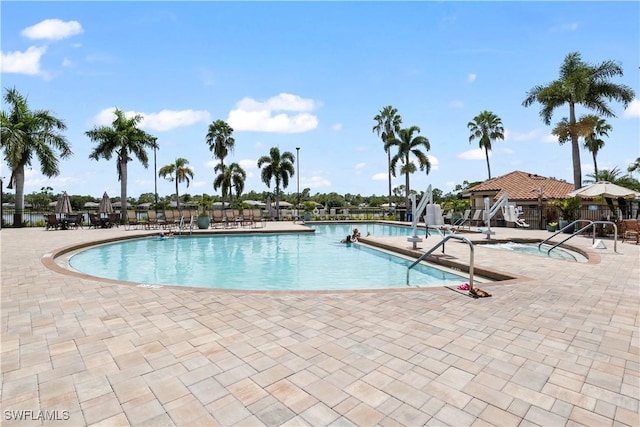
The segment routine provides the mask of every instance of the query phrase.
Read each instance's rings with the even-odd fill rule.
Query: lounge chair
[[[117,213],[109,213],[107,219],[107,226],[110,228],[114,226],[119,228],[120,222],[120,215]]]
[[[483,225],[484,223],[483,212],[485,211],[482,209],[478,209],[480,210],[475,210],[473,216],[470,221],[470,225],[472,226],[476,226]]]
[[[101,228],[101,224],[100,219],[97,214],[93,213],[89,213],[89,225],[88,227],[89,229],[93,227],[94,229]]]
[[[252,213],[253,227],[256,228],[263,228],[266,223],[266,218],[264,218],[263,213],[261,209],[252,209]],[[260,224],[260,226],[257,225]]]
[[[470,227],[470,221],[469,217],[472,210],[468,209],[464,211],[463,216],[455,221],[455,222],[451,225],[456,227],[459,229],[465,226]]]
[[[224,210],[223,212],[221,209],[214,209],[212,212],[212,217],[211,215],[210,224],[213,229],[223,227],[225,226]]]
[[[621,233],[622,237],[621,241],[624,242],[625,239],[634,239],[636,242],[636,244],[640,243],[640,222],[635,219],[626,219],[622,221],[622,228]]]
[[[61,225],[56,215],[57,214],[47,214],[45,217],[45,222],[46,230],[54,229],[57,230]]]
[[[128,210],[127,213],[127,217],[125,221],[125,229],[127,230],[131,227],[135,227],[137,228],[141,226],[145,226],[148,225],[148,221],[144,220],[140,220],[138,219],[136,211],[132,210]]]

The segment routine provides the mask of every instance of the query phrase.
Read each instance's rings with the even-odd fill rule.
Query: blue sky
[[[300,189],[310,188],[311,192],[387,195],[387,157],[378,136],[372,132],[373,118],[386,104],[397,108],[405,126],[417,125],[430,142],[431,173],[418,172],[411,177],[411,187],[421,192],[429,185],[447,192],[463,182],[487,179],[486,161],[476,142],[469,143],[467,123],[483,109],[501,116],[506,132],[506,140],[495,142],[490,157],[492,177],[519,170],[572,181],[570,145],[559,146],[539,117],[539,104],[524,109],[521,104],[530,88],[555,80],[565,55],[578,50],[586,62],[619,61],[626,75],[613,81],[630,86],[638,97],[625,111],[620,103],[611,104],[618,117],[606,119],[614,127],[598,157],[598,168],[625,170],[639,155],[640,91],[639,2],[95,2],[1,2],[2,89],[13,87],[28,98],[30,109],[47,109],[67,123],[66,134],[75,156],[61,162],[61,175],[50,179],[41,175],[37,163],[27,173],[25,195],[48,185],[56,192],[95,196],[120,194],[115,160],[88,160],[93,144],[84,133],[98,124],[110,124],[114,107],[144,115],[143,129],[158,137],[157,169],[183,156],[196,174],[188,189],[182,184],[181,193],[213,193],[214,160],[205,141],[208,124],[220,118],[234,127],[235,150],[224,163],[238,162],[248,174],[245,190],[267,191],[255,162],[273,146],[295,153],[300,146]],[[135,197],[154,190],[153,155],[147,170],[136,160],[129,165],[128,195]],[[159,195],[173,194],[174,184],[158,178]],[[582,150],[583,176],[593,171],[591,155]],[[568,115],[568,106],[555,111],[553,123]],[[285,192],[295,192],[298,177],[293,178]],[[403,175],[393,179],[393,186],[404,184]],[[3,163],[0,177],[11,173]]]

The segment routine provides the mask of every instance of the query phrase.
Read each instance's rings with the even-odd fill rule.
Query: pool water
[[[539,249],[539,243],[526,243],[509,242],[505,243],[483,244],[482,247],[509,251],[551,258],[571,261],[586,262],[588,261],[586,257],[576,252],[557,247],[547,253],[552,246],[547,244],[542,244]]]
[[[313,226],[315,233],[306,233],[178,236],[161,239],[155,236],[101,245],[81,251],[69,259],[69,266],[88,275],[149,285],[170,285],[225,289],[260,290],[337,290],[405,288],[407,268],[413,261],[359,244],[344,244],[339,242],[357,226],[364,237],[368,234],[382,236],[412,235],[411,228],[374,224],[331,224]],[[429,287],[457,285],[468,281],[468,277],[420,264],[411,270],[410,281],[412,287]]]

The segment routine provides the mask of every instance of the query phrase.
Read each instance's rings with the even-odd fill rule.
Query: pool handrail
[[[473,290],[474,270],[474,246],[472,242],[468,239],[466,237],[453,234],[450,234],[445,237],[439,242],[434,246],[423,254],[414,262],[407,268],[406,279],[406,285],[409,286],[409,276],[410,270],[418,264],[437,249],[440,245],[444,245],[446,241],[453,238],[454,239],[466,242],[470,248],[469,273],[469,284],[470,290]]]
[[[600,224],[609,224],[613,225],[614,229],[614,252],[617,252],[617,226],[614,222],[610,221],[594,221],[583,219],[578,219],[565,226],[538,244],[538,249],[540,249],[543,244],[551,240],[552,238],[568,229],[572,226],[578,223],[587,222],[587,225],[574,232],[565,239],[553,245],[547,252],[548,254],[554,249],[570,239],[581,233],[591,227],[593,227],[592,243],[595,243],[596,231],[595,225]]]

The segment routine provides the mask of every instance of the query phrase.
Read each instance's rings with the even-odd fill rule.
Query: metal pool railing
[[[459,240],[465,242],[469,245],[470,249],[469,272],[469,282],[470,290],[473,290],[474,272],[474,248],[473,244],[470,240],[465,237],[452,234],[445,237],[433,247],[427,251],[422,255],[413,263],[407,268],[406,279],[406,285],[409,286],[409,274],[411,269],[413,268],[442,245],[449,239],[454,239]]]
[[[595,225],[600,224],[606,224],[613,225],[614,231],[614,252],[617,252],[617,226],[614,222],[610,221],[594,221],[582,219],[578,219],[567,225],[553,234],[549,237],[538,244],[539,250],[541,246],[557,235],[561,233],[565,230],[570,228],[576,224],[585,222],[589,223],[587,225],[574,232],[563,240],[553,245],[547,252],[548,255],[553,249],[559,246],[563,243],[589,229],[589,228],[593,228],[593,232],[592,243],[595,243],[596,231]]]

